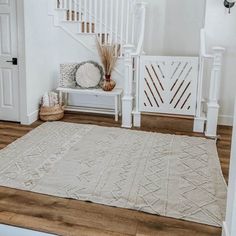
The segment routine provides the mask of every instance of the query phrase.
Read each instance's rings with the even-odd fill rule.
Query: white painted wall
[[[28,122],[30,123],[36,119],[40,98],[45,91],[54,87],[54,80],[52,72],[50,66],[55,66],[54,55],[53,49],[55,41],[53,36],[55,30],[52,30],[51,23],[51,19],[47,15],[45,11],[47,8],[47,0],[34,1],[32,0],[24,0],[24,11],[25,33],[25,59],[26,69],[27,103],[27,110]]]
[[[31,123],[37,119],[39,104],[42,95],[46,92],[56,88],[58,84],[59,74],[59,66],[61,63],[80,62],[92,59],[99,62],[99,58],[90,51],[75,40],[60,28],[53,25],[53,17],[48,15],[50,8],[48,4],[51,4],[51,0],[24,0],[24,11],[25,33],[25,47],[26,69],[27,103],[27,115],[28,117],[24,123]],[[113,101],[106,102],[103,99],[99,100],[95,97],[93,97],[91,103],[105,103],[108,107],[111,106]],[[118,80],[118,86],[122,86],[123,82],[120,78],[118,74],[114,73],[114,77]],[[87,98],[79,99],[83,104],[81,105],[86,105],[91,98]],[[73,97],[72,102],[77,102],[78,99],[74,98]]]
[[[232,148],[230,166],[229,177],[228,196],[227,204],[226,221],[224,222],[223,229],[223,236],[235,236],[236,234],[236,224],[235,226],[236,218],[236,101],[235,103],[235,111],[234,124],[234,128],[232,142]]]
[[[235,68],[236,62],[236,7],[233,8],[230,15],[223,5],[223,0],[207,0],[206,9],[206,14],[205,25],[207,36],[208,46],[208,50],[211,51],[211,46],[224,46],[227,50],[224,57],[224,63],[222,75],[221,93],[220,106],[221,104],[220,113],[220,118],[219,122],[222,124],[232,125],[233,121],[233,116],[234,100],[236,93],[236,72]]]
[[[163,54],[164,42],[165,23],[166,9],[166,0],[147,0],[147,5],[146,22],[146,26],[144,44],[144,50],[146,54],[155,55],[159,54]]]
[[[154,55],[188,56],[194,56],[198,55],[199,51],[199,33],[204,24],[205,6],[205,0],[145,0],[148,2],[147,9],[146,34],[145,35],[144,50],[147,54]]]
[[[63,29],[58,28],[53,25],[53,18],[48,16],[48,0],[41,0],[37,1],[33,0],[24,0],[25,24],[25,47],[26,69],[27,97],[27,106],[28,122],[30,123],[36,120],[37,116],[40,99],[44,93],[56,88],[57,86],[59,75],[59,64],[67,62],[79,62],[90,59],[95,56],[86,49],[62,30]]]

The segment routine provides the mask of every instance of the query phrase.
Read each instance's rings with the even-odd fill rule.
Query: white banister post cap
[[[134,45],[132,44],[128,44],[124,45],[125,50],[126,49],[130,49],[134,48]]]

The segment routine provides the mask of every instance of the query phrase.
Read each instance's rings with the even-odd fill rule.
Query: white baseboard
[[[223,222],[222,231],[222,236],[230,236],[227,226],[226,222]]]
[[[219,118],[218,124],[220,125],[233,126],[233,122],[234,118],[233,116],[224,115],[220,115]],[[39,110],[37,110],[27,115],[27,119],[21,122],[21,123],[25,125],[29,125],[33,123],[38,120],[38,116]],[[107,108],[110,107],[110,104],[107,104],[103,103],[105,104],[100,104],[98,105],[103,107],[103,106]],[[97,104],[93,103],[95,104],[90,103],[92,104],[88,104],[93,107],[94,106],[96,107]]]
[[[233,123],[234,117],[229,115],[220,115],[219,117],[218,124],[220,125],[233,126]]]
[[[33,112],[29,114],[28,113],[26,120],[22,121],[21,124],[26,125],[31,125],[33,123],[38,120],[38,118],[39,110],[37,110]]]

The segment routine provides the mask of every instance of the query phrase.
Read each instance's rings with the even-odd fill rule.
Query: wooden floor
[[[147,235],[154,236],[221,236],[221,229],[204,225],[152,215],[125,209],[121,209],[73,200],[59,198],[17,190],[0,187],[0,223],[3,223],[61,235],[70,236],[103,236],[108,235],[121,236],[130,235],[143,236]],[[179,134],[200,136],[192,133],[192,121],[187,119],[176,119],[166,117],[144,116],[142,120],[142,130],[155,131],[163,133]],[[30,126],[22,126],[18,124],[7,122],[0,122],[0,149],[5,147],[42,123],[39,121]],[[218,130],[220,135],[217,145],[223,173],[227,181],[228,175],[231,137],[232,131],[230,127],[220,126]],[[69,122],[93,124],[108,126],[119,126],[120,124],[114,122],[113,118],[86,115],[70,114],[66,114],[64,121]]]

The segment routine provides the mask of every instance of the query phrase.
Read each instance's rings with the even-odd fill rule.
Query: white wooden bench
[[[65,110],[68,111],[86,112],[91,113],[105,114],[114,115],[115,117],[115,121],[118,121],[119,117],[121,113],[121,96],[123,92],[123,90],[118,88],[116,88],[109,92],[104,91],[101,89],[80,89],[66,88],[60,87],[56,90],[59,92],[59,100],[61,105],[63,101],[63,95],[65,95]],[[69,94],[88,95],[100,96],[109,97],[113,97],[114,99],[114,109],[88,107],[76,106],[72,106],[68,105],[68,96]]]

